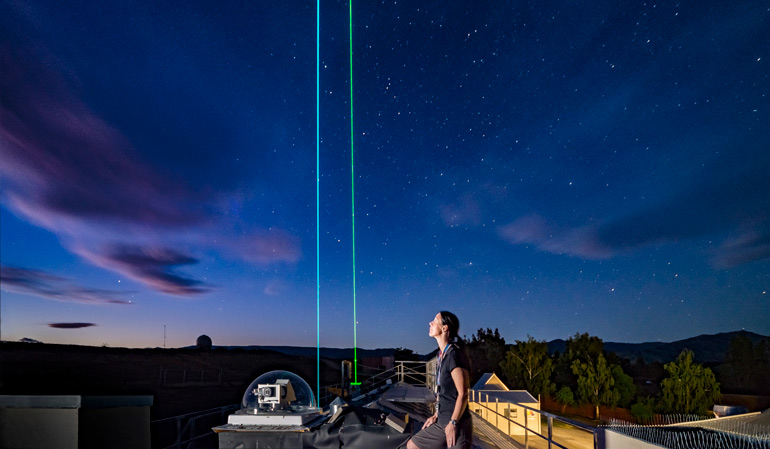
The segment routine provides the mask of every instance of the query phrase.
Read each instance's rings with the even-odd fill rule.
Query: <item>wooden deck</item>
[[[494,427],[479,415],[472,412],[473,418],[474,440],[474,444],[482,449],[524,449],[524,447],[511,438],[507,436]]]

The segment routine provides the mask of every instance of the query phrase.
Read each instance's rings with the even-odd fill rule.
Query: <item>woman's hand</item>
[[[433,415],[427,419],[422,428],[423,429],[424,429],[434,424],[437,420],[437,416]]]
[[[455,425],[450,422],[451,423],[448,423],[445,429],[446,439],[447,443],[447,447],[452,447],[454,446],[456,442],[456,438],[457,430]]]

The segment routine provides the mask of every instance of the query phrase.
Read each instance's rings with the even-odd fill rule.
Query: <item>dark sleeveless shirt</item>
[[[469,371],[469,365],[461,350],[454,344],[450,344],[445,354],[442,355],[439,379],[439,388],[438,398],[439,406],[438,421],[440,425],[446,426],[453,415],[458,393],[451,375],[452,370],[456,368],[463,368]],[[466,419],[471,415],[467,406],[458,421]]]

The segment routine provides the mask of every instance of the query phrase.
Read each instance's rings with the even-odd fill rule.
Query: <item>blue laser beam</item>
[[[320,0],[317,0],[316,5],[316,323],[317,337],[316,346],[317,362],[316,366],[317,386],[317,401],[320,401],[320,298]]]

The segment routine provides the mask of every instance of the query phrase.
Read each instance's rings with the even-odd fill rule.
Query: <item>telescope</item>
[[[256,389],[253,390],[253,394],[257,396],[259,408],[266,411],[286,410],[290,408],[290,403],[296,400],[295,392],[289,379],[277,379],[274,383],[262,384],[258,384]]]

